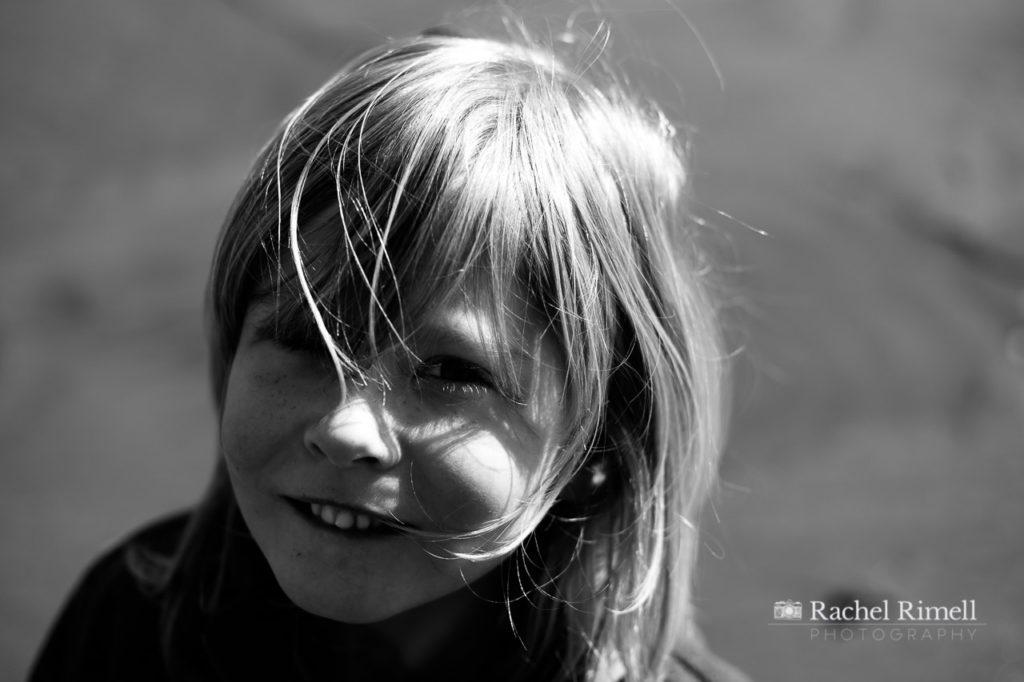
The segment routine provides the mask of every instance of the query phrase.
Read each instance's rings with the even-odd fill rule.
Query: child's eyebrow
[[[282,310],[271,301],[259,301],[252,304],[247,314],[250,316],[251,322],[254,329],[262,331],[271,328],[280,322]]]
[[[457,320],[447,320],[443,322],[426,322],[418,328],[415,335],[420,343],[416,345],[434,344],[445,347],[450,346],[476,351],[482,355],[481,359],[500,364],[506,359],[505,350],[510,351],[514,360],[528,359],[530,356],[517,338],[509,339],[510,343],[498,344],[496,331],[490,321],[474,320],[469,325]]]
[[[256,299],[249,304],[248,314],[253,316],[253,323],[258,324],[265,323],[279,316],[282,308],[279,302],[269,295],[267,297]]]
[[[315,340],[318,336],[315,324],[303,315],[287,309],[272,300],[253,302],[248,313],[254,341],[260,341],[277,339],[286,336],[306,336],[310,342]]]
[[[252,325],[257,328],[264,327],[276,321],[279,317],[279,311],[272,305],[263,302],[252,305],[248,314],[251,316]]]

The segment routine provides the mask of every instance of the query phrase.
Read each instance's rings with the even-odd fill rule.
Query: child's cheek
[[[420,503],[441,530],[452,532],[474,531],[520,511],[524,500],[530,501],[536,488],[543,456],[550,443],[550,434],[546,428],[529,428],[522,416],[501,399],[493,395],[474,400],[435,396],[427,397],[411,392],[399,396],[388,404],[403,436],[403,456],[407,461],[410,483]]]
[[[435,433],[435,437],[420,442],[411,471],[412,483],[426,506],[443,530],[455,532],[476,530],[519,510],[521,501],[531,497],[539,452],[517,439],[503,438],[499,432],[482,428],[466,428],[456,431]]]
[[[221,425],[221,436],[223,453],[229,466],[240,472],[267,474],[278,464],[282,464],[289,453],[302,446],[303,425],[301,415],[308,410],[303,410],[302,391],[283,374],[275,372],[246,372],[244,365],[239,372],[233,371],[229,383]]]

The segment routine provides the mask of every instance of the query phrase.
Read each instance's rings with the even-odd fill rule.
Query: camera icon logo
[[[790,600],[784,600],[776,601],[773,606],[773,611],[774,619],[779,620],[802,620],[802,606],[801,602]]]

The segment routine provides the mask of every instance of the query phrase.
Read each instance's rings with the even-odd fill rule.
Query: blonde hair
[[[282,325],[305,325],[321,336],[339,374],[359,374],[358,354],[401,340],[428,304],[470,290],[484,293],[496,312],[513,283],[546,315],[568,364],[566,411],[571,436],[545,468],[539,511],[529,519],[504,518],[504,542],[518,547],[508,565],[511,580],[535,608],[523,633],[531,647],[559,648],[563,679],[592,678],[609,663],[623,666],[627,680],[658,679],[674,645],[690,624],[689,587],[697,544],[696,519],[714,479],[722,424],[722,357],[713,308],[705,290],[706,270],[687,215],[688,179],[680,137],[657,108],[632,99],[612,76],[589,60],[574,67],[537,45],[460,37],[420,36],[388,43],[359,57],[294,111],[263,150],[227,218],[215,256],[208,293],[213,388],[219,407],[246,311],[254,301],[275,296]],[[177,566],[200,560],[205,513],[232,495],[221,464],[186,537]]]

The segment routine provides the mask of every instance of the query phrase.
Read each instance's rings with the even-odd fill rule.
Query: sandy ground
[[[1024,680],[1024,253],[1024,6],[1012,0],[706,0],[681,4],[711,50],[725,87],[688,26],[665,2],[620,3],[616,47],[673,112],[696,127],[697,212],[706,219],[730,289],[722,296],[737,361],[734,428],[722,468],[726,484],[709,518],[698,592],[704,630],[716,651],[763,680]],[[44,0],[0,6],[0,58],[3,242],[0,252],[0,435],[5,461],[0,486],[0,679],[21,679],[56,609],[89,558],[143,520],[194,501],[212,465],[215,433],[207,394],[200,314],[202,287],[215,232],[250,159],[280,117],[351,52],[383,37],[438,23],[453,3],[297,1],[286,12],[256,3]],[[771,605],[778,599],[836,599],[843,595],[952,604],[974,598],[980,622],[973,638],[920,641],[823,641],[807,627],[773,625]]]

